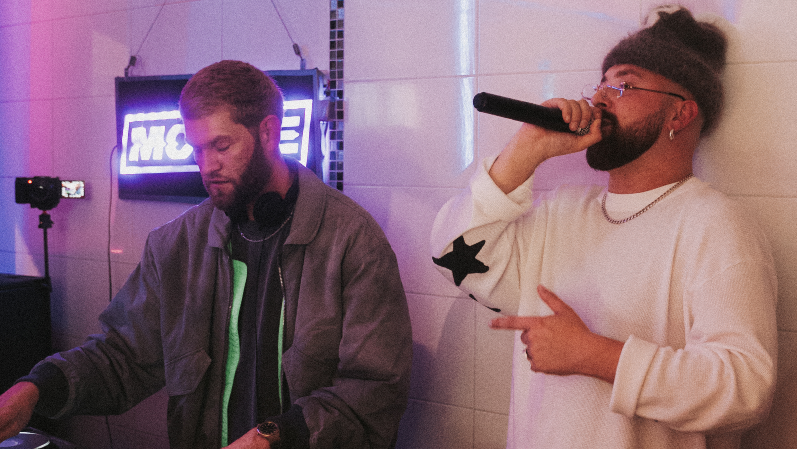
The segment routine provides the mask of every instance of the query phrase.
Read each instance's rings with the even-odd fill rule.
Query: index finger
[[[504,316],[493,319],[490,323],[490,327],[493,329],[518,330],[527,330],[532,326],[536,317],[520,316]]]
[[[542,103],[542,106],[558,109],[561,111],[563,121],[568,124],[575,126],[579,124],[581,120],[582,110],[580,105],[576,101],[563,98],[552,98]],[[576,129],[571,127],[571,131]]]

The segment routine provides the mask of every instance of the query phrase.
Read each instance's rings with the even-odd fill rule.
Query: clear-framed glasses
[[[664,94],[676,97],[683,101],[687,99],[681,95],[675,93],[644,88],[633,86],[625,82],[621,82],[619,87],[603,83],[598,85],[586,85],[582,91],[582,97],[591,102],[595,96],[601,93],[612,99],[617,99],[621,98],[626,90],[637,90]]]

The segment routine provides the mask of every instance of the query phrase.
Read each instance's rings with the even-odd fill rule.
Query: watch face
[[[266,422],[259,424],[256,429],[258,434],[265,437],[277,437],[279,434],[279,428],[277,424],[271,421],[266,421]]]
[[[268,434],[273,433],[278,430],[278,426],[273,422],[267,422],[260,424],[259,428],[260,428],[261,432]]]

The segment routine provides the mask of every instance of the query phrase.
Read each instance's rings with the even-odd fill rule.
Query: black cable
[[[299,46],[294,40],[291,35],[286,24],[281,15],[274,1],[275,0],[271,0],[272,6],[273,6],[278,17],[283,26],[290,41],[291,41],[294,52],[300,59],[300,67],[303,71],[305,68],[305,60],[301,53],[301,50]]]
[[[155,18],[151,24],[150,27],[144,37],[138,49],[134,55],[136,55],[140,53],[141,49],[146,41],[156,22],[164,7],[168,0],[164,0]]]
[[[109,192],[107,230],[108,234],[107,243],[107,260],[108,272],[109,294],[109,302],[113,299],[112,278],[111,243],[111,222],[113,198],[113,178],[114,172],[113,168],[114,156],[118,146],[114,146],[111,151],[111,156],[109,162]]]
[[[159,17],[168,0],[164,0],[156,16],[153,20],[140,45],[136,52],[132,54],[129,60],[128,66],[124,69],[125,77],[129,77],[129,69],[136,65],[138,56],[142,48]]]
[[[109,417],[107,414],[105,417],[105,422],[109,438],[109,448],[112,449],[114,448],[113,439],[111,432],[111,430],[109,421]]]
[[[111,222],[113,198],[113,176],[114,172],[113,168],[114,156],[118,146],[114,146],[111,151],[111,156],[109,162],[109,191],[108,212],[107,229],[108,233],[107,246],[108,286],[109,284],[109,301],[110,303],[113,297],[112,278],[111,243]],[[104,417],[109,439],[109,448],[112,449],[114,448],[112,433],[108,415]]]

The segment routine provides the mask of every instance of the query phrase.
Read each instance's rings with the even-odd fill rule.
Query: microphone
[[[589,127],[583,128],[576,131],[571,131],[568,124],[563,120],[561,110],[487,93],[483,92],[474,95],[473,104],[476,109],[481,112],[535,125],[552,131],[573,133],[581,136],[589,133]]]

